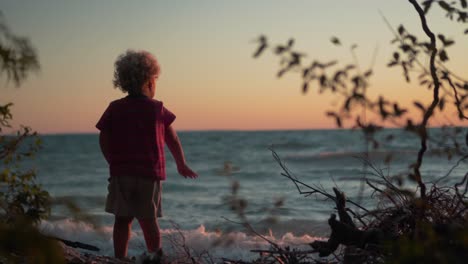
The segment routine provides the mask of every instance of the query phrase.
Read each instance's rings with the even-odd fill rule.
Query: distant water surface
[[[172,156],[166,151],[168,180],[163,183],[163,206],[164,216],[159,223],[167,236],[173,229],[173,222],[177,223],[188,238],[201,245],[209,245],[217,236],[220,230],[236,230],[240,240],[250,245],[254,238],[246,238],[241,227],[225,219],[238,220],[225,201],[225,197],[231,194],[232,181],[240,182],[239,195],[248,201],[246,212],[252,223],[260,229],[269,228],[275,237],[286,242],[306,243],[313,237],[323,237],[329,235],[326,220],[334,210],[333,204],[319,196],[302,197],[291,181],[280,175],[281,168],[272,156],[271,149],[275,150],[293,174],[305,183],[320,185],[330,192],[332,187],[337,186],[351,198],[370,207],[376,201],[367,190],[362,200],[357,197],[361,189],[364,171],[369,172],[370,168],[363,165],[362,158],[366,149],[366,144],[360,131],[340,130],[312,130],[308,131],[265,131],[251,132],[235,131],[179,132],[188,163],[201,176],[194,181],[178,176]],[[44,145],[33,163],[38,172],[38,179],[56,200],[67,198],[75,200],[85,212],[95,217],[104,230],[100,235],[88,225],[70,220],[71,214],[61,206],[54,206],[51,219],[43,223],[45,232],[78,240],[93,240],[108,254],[112,254],[111,233],[113,217],[103,211],[107,189],[108,167],[99,149],[98,134],[81,135],[46,135],[42,137]],[[385,139],[387,133],[397,133],[397,140],[383,142],[378,150],[370,150],[369,156],[372,163],[386,174],[393,174],[407,171],[408,166],[415,161],[419,143],[413,134],[395,130],[383,131],[380,138]],[[427,154],[422,169],[426,182],[444,175],[457,162],[456,157],[451,160],[434,154]],[[134,225],[134,232],[131,248],[135,254],[142,250],[144,244],[138,225]],[[462,163],[452,173],[447,184],[452,184],[461,178],[468,170],[468,163]],[[283,206],[272,211],[273,202],[283,200]],[[393,154],[391,165],[385,165],[384,160],[389,154]],[[230,254],[244,254],[238,245],[239,250],[229,250]],[[276,222],[265,221],[271,215],[275,216]],[[227,254],[225,250],[218,254]],[[439,133],[436,128],[432,133]],[[200,243],[202,237],[205,243]]]

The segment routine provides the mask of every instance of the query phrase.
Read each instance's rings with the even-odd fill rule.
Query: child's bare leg
[[[142,229],[146,244],[149,252],[157,252],[161,247],[161,238],[160,229],[158,223],[157,218],[147,218],[143,219],[138,219],[140,225]]]
[[[130,238],[131,222],[132,224],[133,217],[117,217],[116,215],[115,220],[113,234],[114,247],[114,251],[115,257],[119,258],[123,258],[127,256],[128,247],[128,243]]]

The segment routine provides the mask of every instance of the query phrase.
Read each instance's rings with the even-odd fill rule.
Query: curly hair
[[[160,75],[160,67],[158,62],[152,54],[146,51],[139,51],[127,50],[126,52],[118,57],[114,65],[114,75],[113,84],[115,88],[118,88],[125,93],[132,94],[140,94],[142,86],[155,75]]]

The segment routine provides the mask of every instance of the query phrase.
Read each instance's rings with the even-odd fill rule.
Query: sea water
[[[184,239],[187,245],[198,253],[209,249],[213,257],[246,258],[252,257],[250,249],[269,247],[265,241],[247,231],[239,222],[239,214],[232,210],[228,198],[232,195],[233,183],[238,182],[237,197],[245,200],[247,205],[243,213],[256,230],[279,244],[305,248],[312,240],[325,238],[330,234],[326,219],[335,211],[333,202],[320,195],[301,195],[291,180],[281,175],[284,171],[272,154],[276,152],[291,174],[302,182],[322,189],[333,194],[332,188],[337,187],[351,199],[369,208],[376,205],[377,199],[363,183],[363,177],[371,177],[377,172],[386,175],[404,174],[409,171],[408,166],[415,162],[420,142],[414,134],[397,130],[386,130],[379,136],[381,144],[378,149],[373,149],[360,131],[346,130],[309,130],[305,131],[203,131],[179,132],[188,164],[200,175],[198,179],[186,179],[177,174],[174,161],[167,150],[167,179],[163,184],[163,216],[159,221],[162,231],[164,249],[170,253],[174,239]],[[37,179],[55,200],[50,219],[41,222],[42,232],[61,238],[91,244],[100,248],[100,254],[113,255],[112,238],[113,216],[104,212],[104,208],[109,174],[107,164],[100,151],[97,134],[42,135],[43,145],[32,164],[37,170]],[[422,169],[425,181],[429,182],[445,175],[457,162],[458,156],[449,158],[429,152],[425,157]],[[135,220],[132,230],[129,255],[137,255],[146,250],[141,230]],[[452,185],[463,177],[468,170],[467,162],[462,162],[451,173],[444,184]],[[77,204],[81,212],[92,219],[84,221],[60,202],[70,200]],[[394,140],[386,140],[389,134],[398,134]],[[363,159],[367,157],[373,167],[366,165]],[[392,159],[389,164],[384,161],[392,153]],[[415,188],[413,183],[407,181],[408,188]],[[436,128],[431,133],[440,133]],[[311,191],[305,187],[302,191]]]

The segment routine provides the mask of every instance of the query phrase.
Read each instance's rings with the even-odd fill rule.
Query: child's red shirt
[[[156,180],[166,180],[164,147],[165,141],[165,129],[175,120],[176,116],[170,111],[164,107],[162,102],[142,96],[130,96],[111,102],[96,125],[99,130],[108,132],[109,138],[109,159],[110,173],[111,177],[125,176],[146,177],[150,177]]]

